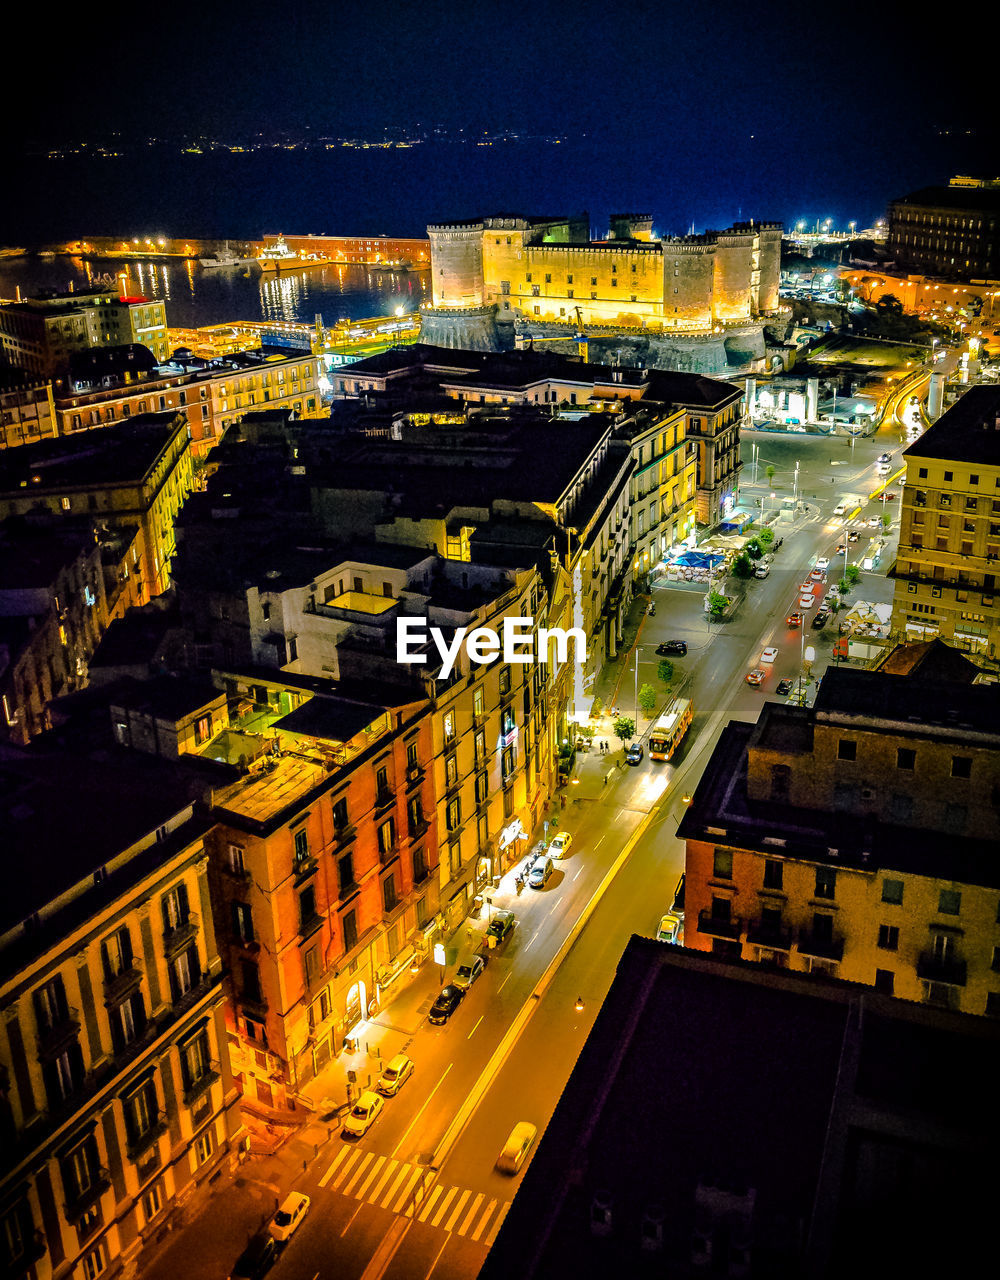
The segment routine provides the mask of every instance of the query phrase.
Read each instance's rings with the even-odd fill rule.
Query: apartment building
[[[678,831],[686,843],[685,945],[789,969],[806,970],[876,987],[882,993],[980,1015],[1000,1016],[1000,881],[996,869],[998,807],[1000,803],[1000,689],[835,667],[827,672],[812,710],[765,703],[756,725],[732,721],[721,737]]]
[[[900,528],[897,558],[888,575],[895,579],[892,628],[908,640],[940,638],[967,653],[977,663],[995,670],[1000,654],[1000,592],[996,589],[1000,572],[1000,388],[985,385],[971,388],[903,453],[907,480],[901,492]]]
[[[175,1211],[227,1163],[241,1138],[241,1125],[226,1050],[221,963],[212,930],[205,837],[211,821],[195,816],[193,805],[207,785],[204,777],[165,762],[124,753],[98,758],[50,753],[31,756],[6,752],[2,760],[4,854],[19,871],[8,879],[0,915],[0,1142],[0,1268],[6,1276],[97,1276],[133,1269],[143,1245],[169,1225]],[[100,809],[101,823],[86,822],[85,814]]]
[[[286,411],[305,418],[325,415],[320,389],[321,363],[318,357],[281,348],[259,348],[252,351],[237,351],[208,361],[179,350],[135,380],[123,366],[118,376],[88,380],[81,376],[55,404],[59,433],[63,435],[103,427],[151,412],[172,412],[185,418],[193,458],[204,458],[230,424],[238,422],[245,414],[265,410]]]
[[[118,530],[128,549],[128,560],[119,561],[117,571],[132,577],[132,601],[141,605],[168,588],[175,545],[174,525],[178,511],[192,487],[192,461],[185,417],[169,412],[144,414],[115,425],[95,437],[48,440],[0,453],[0,520],[16,515],[36,515],[47,512],[57,517],[87,517],[97,529]]]
[[[960,279],[995,280],[1000,274],[1000,246],[996,235],[1000,224],[1000,180],[988,181],[954,177],[946,187],[927,187],[893,201],[889,204],[887,252],[893,260],[942,276]]]
[[[156,360],[165,360],[169,353],[165,303],[141,297],[122,297],[103,288],[29,299],[0,306],[0,348],[7,363],[42,378],[55,379],[57,394],[65,387],[71,358],[74,354],[91,348],[141,344],[151,351]]]
[[[55,436],[58,430],[51,381],[10,367],[0,367],[0,450]]]

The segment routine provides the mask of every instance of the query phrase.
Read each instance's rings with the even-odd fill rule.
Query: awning
[[[498,842],[498,846],[501,852],[505,849],[517,839],[527,839],[528,837],[524,831],[521,821],[518,817],[506,827],[500,834]]]

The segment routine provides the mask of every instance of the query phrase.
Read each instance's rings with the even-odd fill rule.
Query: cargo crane
[[[571,337],[565,336],[519,338],[520,349],[541,343],[556,342],[576,342],[578,354],[584,363],[588,362],[589,345],[586,328],[581,312],[581,308],[577,305],[575,309],[578,325],[576,334]]]

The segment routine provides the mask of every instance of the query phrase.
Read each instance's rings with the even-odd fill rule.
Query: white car
[[[387,1096],[394,1096],[413,1070],[413,1062],[405,1054],[398,1054],[389,1061],[378,1080],[377,1085],[379,1092]]]
[[[569,848],[572,841],[572,835],[565,831],[560,831],[553,838],[548,848],[549,854],[554,858],[558,859],[563,857]]]
[[[300,1225],[309,1209],[311,1202],[307,1195],[297,1192],[292,1192],[287,1197],[275,1214],[269,1225],[269,1232],[276,1241],[286,1242]]]
[[[829,569],[830,561],[829,557],[823,556],[817,559],[815,567],[817,570],[826,571]]]
[[[778,655],[778,648],[770,646],[763,649],[760,658],[761,664],[770,664],[774,662]]]
[[[815,597],[811,594],[807,595],[803,594],[799,598],[797,607],[801,610],[811,609],[816,603]]]
[[[364,1135],[381,1113],[384,1103],[383,1097],[371,1090],[366,1090],[360,1096],[343,1123],[343,1132],[345,1137],[353,1137],[360,1138]]]

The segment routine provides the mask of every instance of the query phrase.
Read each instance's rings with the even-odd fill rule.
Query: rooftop
[[[994,186],[975,187],[947,185],[925,187],[890,202],[890,207],[903,205],[919,206],[946,209],[969,210],[985,212],[1000,210],[1000,187]]]
[[[970,388],[926,431],[903,451],[904,459],[926,458],[1000,466],[1000,386],[978,385]]]

